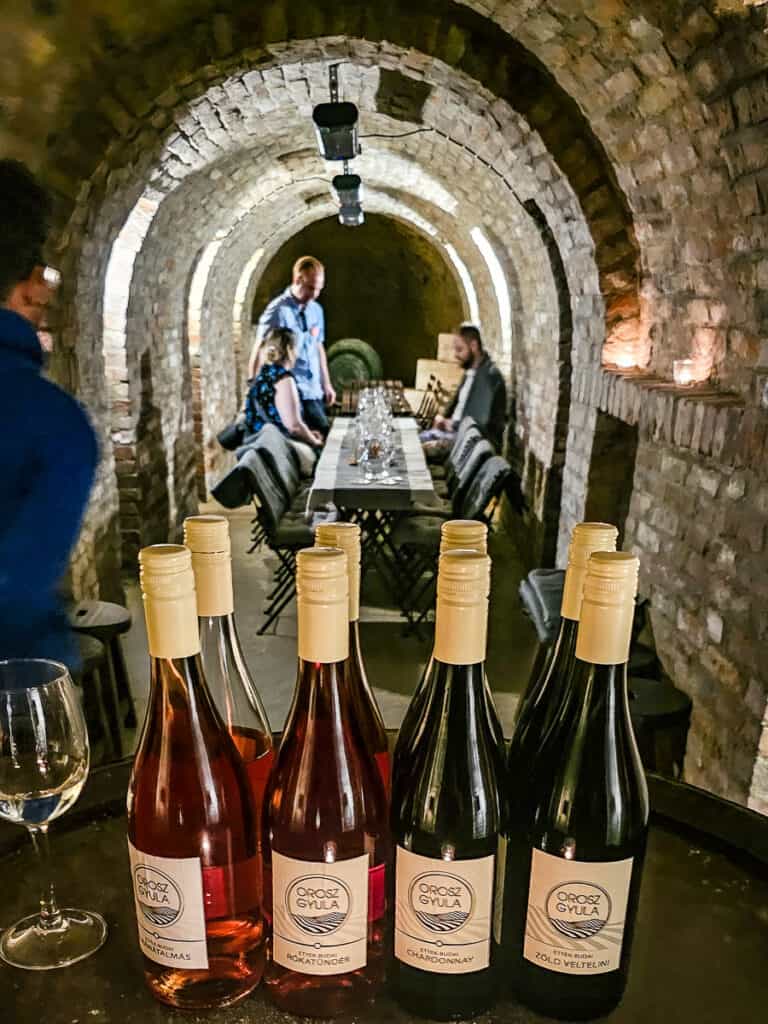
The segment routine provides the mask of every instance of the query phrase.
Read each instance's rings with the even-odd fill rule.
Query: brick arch
[[[186,186],[181,188],[161,205],[137,260],[137,268],[131,286],[131,308],[127,323],[127,336],[138,340],[128,347],[138,352],[149,347],[160,366],[168,365],[168,359],[180,362],[177,323],[182,316],[183,294],[191,275],[188,264],[198,256],[201,244],[212,237],[221,220],[212,215],[207,218],[196,216],[194,226],[190,225],[185,244],[178,245],[173,229],[186,208],[198,209]],[[270,230],[270,223],[278,225],[283,236],[296,230],[306,218],[303,195],[294,195],[288,187],[274,183],[262,198],[270,201],[255,207],[251,221],[244,217],[236,229],[253,244],[260,244]],[[193,492],[189,479],[175,480],[179,447],[193,444],[189,430],[181,429],[186,421],[176,395],[171,390],[161,403],[163,426],[161,433],[166,439],[165,465],[169,467],[170,519],[171,525],[189,511],[183,500]],[[303,183],[311,179],[294,156],[290,162],[298,190],[312,187]],[[285,193],[286,202],[298,203],[298,213],[289,214],[278,198]],[[173,238],[170,253],[155,245],[156,238]],[[134,370],[134,379],[137,383],[135,407],[139,409],[142,377]],[[221,362],[217,361],[215,376],[220,386],[225,377]],[[543,305],[540,276],[537,297],[539,320]],[[489,212],[497,216],[492,195],[485,203]],[[188,473],[192,461],[188,457],[181,462],[182,470]],[[205,444],[206,453],[211,453],[212,441],[209,429]],[[388,173],[384,179],[389,186],[397,179],[397,174]],[[218,289],[221,281],[212,272],[211,281]],[[226,394],[234,396],[236,391],[232,380],[232,387],[225,388]],[[263,235],[254,235],[251,226],[256,224]],[[136,461],[140,464],[148,457],[137,453]],[[135,544],[129,544],[126,553],[131,558]],[[236,193],[233,198],[233,209],[239,209]],[[514,226],[510,224],[505,232],[511,236]],[[448,217],[444,225],[448,231],[455,231],[455,225],[448,229]],[[402,194],[399,202],[404,203],[408,197]],[[137,495],[144,509],[149,506]],[[135,367],[138,361],[135,355],[131,361]],[[478,212],[477,219],[482,223],[483,215]],[[449,233],[447,237],[463,244]],[[385,163],[385,171],[392,170]]]
[[[204,3],[187,33],[159,12],[152,25],[132,22],[130,29],[123,24],[119,4],[114,13],[109,52],[88,71],[96,78],[72,80],[64,106],[71,112],[71,129],[52,134],[49,158],[61,184],[91,177],[97,190],[111,172],[135,159],[135,143],[147,137],[140,122],[152,109],[157,124],[190,88],[194,66],[203,66],[211,81],[236,64],[238,51],[267,60],[269,55],[257,47],[280,43],[284,38],[301,39],[344,34],[372,39],[388,38],[407,52],[443,60],[487,86],[497,96],[506,100],[540,131],[544,144],[570,180],[590,218],[610,329],[619,321],[638,319],[639,262],[628,209],[600,141],[589,128],[587,117],[549,73],[534,52],[510,38],[500,14],[501,26],[459,5],[432,1],[415,14],[405,3],[363,4],[353,10],[328,3],[316,4],[310,17],[288,4],[272,3],[264,9],[206,16]],[[90,110],[76,109],[89,94],[93,103]],[[94,168],[98,153],[107,151],[107,160]],[[120,53],[120,42],[130,39],[131,50]],[[113,89],[103,92],[103,81],[115,82]],[[416,55],[414,67],[425,57]],[[90,83],[99,80],[97,92]]]
[[[203,495],[209,490],[231,463],[231,459],[215,441],[216,434],[233,414],[245,387],[246,366],[250,348],[251,309],[257,281],[284,243],[314,222],[334,216],[338,208],[329,196],[316,196],[311,204],[297,203],[294,215],[288,215],[283,204],[278,211],[279,226],[270,236],[265,236],[258,206],[219,247],[208,271],[202,303],[200,334],[203,342],[192,355],[193,379],[193,404],[200,417],[195,426]],[[376,189],[367,188],[365,212],[383,215],[403,224],[435,249],[456,284],[457,292],[463,299],[465,317],[469,317],[469,300],[463,283],[446,254],[441,233],[426,217],[412,209],[404,199],[394,199]],[[241,275],[245,272],[248,278],[241,285]],[[239,286],[243,290],[240,299],[236,296]],[[222,375],[222,361],[227,370]]]
[[[465,126],[462,143],[448,135],[453,106],[434,119],[431,105],[425,105],[424,118],[437,120],[437,128],[426,155],[415,140],[405,140],[400,154],[367,150],[360,162],[362,170],[375,173],[378,161],[396,161],[389,169],[387,185],[413,198],[416,193],[433,198],[433,205],[455,206],[457,201],[434,177],[435,168],[446,166],[442,175],[449,189],[463,186],[462,201],[466,206],[474,193],[486,196],[484,209],[471,216],[508,241],[510,277],[517,263],[530,263],[530,224],[517,193],[533,193],[552,211],[561,242],[574,255],[582,248],[582,263],[574,263],[575,294],[598,293],[583,265],[591,252],[588,233],[575,202],[561,189],[558,210],[551,182],[557,180],[557,168],[550,168],[544,188],[537,187],[537,175],[548,159],[533,136],[522,145],[522,125],[506,107],[497,103],[494,116],[504,116],[506,132],[517,132],[518,145],[513,166],[503,153],[494,159],[495,135],[500,128],[475,110]],[[270,115],[260,118],[259,151],[245,156],[239,146],[246,144],[250,125],[231,124],[232,110],[223,103],[207,136],[201,140],[204,124],[212,122],[211,95],[241,97],[244,86],[235,78],[177,111],[173,127],[167,131],[154,168],[140,168],[155,190],[175,200],[180,217],[186,208],[197,210],[193,225],[189,224],[182,245],[175,245],[174,260],[189,259],[218,232],[229,229],[253,201],[248,160],[260,170],[259,199],[274,198],[287,180],[315,177],[318,162],[314,147],[294,148],[269,133]],[[302,102],[285,100],[285,109],[271,101],[262,86],[278,73],[289,75],[277,67],[247,73],[249,96],[258,97],[284,125],[292,109],[297,131],[305,127],[311,105],[306,95]],[[593,326],[581,318],[583,339],[590,342],[581,361],[599,358],[600,306],[592,307]],[[361,105],[379,54],[376,48],[361,44],[360,67],[351,66],[360,77]],[[545,467],[555,442],[546,422],[532,433],[537,455]],[[457,98],[462,102],[477,94],[472,82],[459,76]],[[392,133],[394,129],[384,116],[369,110],[371,126]],[[534,339],[547,333],[540,323],[532,329],[517,328],[517,335]],[[136,336],[146,339],[155,331],[136,318]],[[443,86],[433,88],[432,105],[440,111]],[[152,282],[163,280],[162,267],[154,267],[147,275]],[[320,98],[325,98],[326,63],[318,62],[322,73]],[[310,74],[311,63],[305,54],[299,71]],[[486,201],[489,193],[497,194],[496,207]],[[552,409],[558,404],[556,394],[548,402]],[[431,176],[424,176],[422,164],[428,166]],[[168,452],[167,465],[177,465]],[[542,316],[540,288],[538,319]]]
[[[730,94],[738,96],[737,66],[760,69],[765,12],[707,1],[694,8],[658,5],[650,0],[591,3],[576,13],[568,0],[447,3],[431,0],[414,11],[401,2],[359,4],[353,9],[322,0],[307,13],[280,2],[228,14],[201,0],[182,15],[160,3],[146,21],[118,0],[100,20],[80,26],[91,45],[88,65],[75,60],[64,17],[25,19],[20,28],[51,42],[46,75],[35,74],[40,94],[30,87],[18,109],[19,153],[31,149],[22,126],[49,129],[50,178],[72,199],[100,153],[105,155],[96,171],[92,196],[97,195],[109,174],[135,160],[135,142],[147,137],[140,119],[151,111],[156,124],[189,88],[201,66],[212,83],[245,52],[253,60],[269,60],[268,47],[282,40],[319,38],[330,31],[336,38],[330,52],[345,56],[340,34],[392,39],[417,52],[440,57],[489,84],[493,93],[530,108],[528,115],[555,152],[560,166],[591,175],[592,143],[584,150],[569,132],[588,124],[608,179],[607,187],[576,185],[599,244],[609,246],[623,215],[614,206],[630,208],[643,254],[643,287],[637,280],[626,303],[621,297],[629,279],[608,271],[617,252],[600,259],[603,292],[609,301],[608,322],[622,342],[640,303],[641,355],[653,337],[656,368],[668,370],[672,355],[708,350],[721,377],[747,388],[757,353],[748,314],[730,314],[724,329],[722,311],[708,309],[698,293],[733,295],[732,284],[751,290],[746,267],[724,276],[717,254],[742,206],[734,201],[727,212],[711,210],[720,182],[738,176],[742,157],[726,163],[719,152],[718,135],[732,132],[736,105],[739,121],[750,121],[750,100],[731,103]],[[658,259],[660,251],[675,252],[686,226],[684,194],[689,183],[702,216],[716,219],[711,240],[695,254],[688,274],[677,273],[676,297],[689,308],[668,325],[661,314],[668,279],[676,275],[670,257]],[[744,181],[743,203],[762,202],[754,181]],[[691,153],[706,166],[691,181]],[[674,230],[666,230],[658,214],[671,210]],[[576,105],[562,118],[562,97]],[[725,330],[733,328],[734,344],[726,348]],[[105,94],[103,81],[116,83]]]

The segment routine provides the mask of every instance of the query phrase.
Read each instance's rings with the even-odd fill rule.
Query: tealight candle
[[[673,376],[675,384],[679,386],[687,386],[694,382],[694,373],[695,363],[693,359],[681,359],[673,361]]]

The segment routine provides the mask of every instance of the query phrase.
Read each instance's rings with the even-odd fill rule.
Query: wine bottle
[[[392,761],[393,766],[392,775],[403,779],[415,755],[415,751],[421,732],[420,728],[428,698],[429,690],[435,679],[434,652],[430,657],[403,718],[395,745]],[[440,556],[451,550],[474,550],[487,554],[487,524],[472,520],[448,520],[441,525]],[[504,749],[504,734],[487,677],[484,682],[486,712],[493,732],[500,747]]]
[[[349,663],[347,667],[351,702],[364,742],[374,755],[387,791],[389,787],[390,765],[388,741],[383,719],[368,679],[362,654],[359,625],[360,591],[361,528],[353,523],[338,522],[319,524],[315,536],[316,546],[334,547],[344,551],[347,557],[349,600]]]
[[[301,550],[297,555],[298,675],[294,698],[265,795],[265,879],[271,873],[270,902],[266,908],[272,924],[271,955],[264,975],[269,996],[278,1009],[307,1016],[329,1017],[361,1011],[372,999],[383,981],[386,868],[390,850],[386,795],[379,769],[358,728],[349,677],[348,583],[346,557],[341,550],[320,547]]]
[[[412,763],[394,766],[403,776],[393,778],[393,792],[399,795],[392,809],[392,829],[396,852],[395,875],[395,933],[392,984],[395,997],[408,1011],[433,1019],[464,1019],[484,1011],[495,999],[495,943],[492,936],[493,901],[499,833],[505,823],[502,793],[504,760],[487,715],[483,663],[485,658],[490,560],[480,552],[457,550],[441,555],[438,580],[433,677],[422,721],[422,736]]]
[[[262,976],[264,957],[264,930],[260,907],[260,876],[254,805],[244,765],[207,689],[201,661],[194,581],[189,549],[176,545],[157,545],[140,551],[141,578],[151,661],[151,690],[146,718],[133,765],[128,794],[128,836],[135,905],[146,981],[154,997],[172,1006],[191,1010],[232,1005],[254,989]]]
[[[588,561],[575,654],[576,663],[559,713],[536,758],[535,772],[525,778],[526,798],[511,803],[507,843],[503,939],[513,994],[528,1007],[546,1015],[571,1020],[601,1016],[619,1004],[626,981],[647,836],[648,795],[628,708],[627,670],[638,568],[638,558],[622,552],[595,552]],[[520,787],[520,780],[509,777],[509,788]]]
[[[561,607],[561,618],[558,633],[550,656],[541,673],[532,680],[522,698],[508,756],[509,775],[518,781],[523,773],[534,771],[535,757],[548,728],[555,717],[562,697],[567,691],[569,679],[575,664],[575,649],[581,609],[582,595],[588,560],[593,551],[615,551],[618,532],[615,526],[602,523],[580,523],[574,527],[569,548]],[[515,794],[523,795],[526,787],[519,785],[515,787]]]
[[[225,517],[214,515],[189,516],[184,522],[185,545],[191,550],[197,600],[202,662],[209,690],[245,764],[253,793],[257,816],[260,821],[264,790],[274,757],[273,739],[261,698],[249,671],[241,648],[235,623],[229,524]]]

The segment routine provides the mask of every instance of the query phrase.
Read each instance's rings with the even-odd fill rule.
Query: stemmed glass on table
[[[356,425],[357,435],[357,446],[356,459],[361,468],[366,482],[375,482],[385,484],[395,484],[400,482],[400,478],[389,472],[396,451],[394,422],[388,399],[383,388],[369,388],[360,392]]]
[[[48,842],[48,824],[74,805],[88,776],[89,748],[87,729],[78,693],[65,666],[53,661],[31,659],[0,661],[0,818],[26,826],[45,876],[39,911],[10,926],[0,937],[0,957],[11,966],[34,970],[43,970],[70,965],[92,954],[105,942],[107,928],[102,916],[89,911],[58,907],[51,878]]]

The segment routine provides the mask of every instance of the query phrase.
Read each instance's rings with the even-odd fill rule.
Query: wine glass
[[[0,818],[25,826],[30,834],[45,880],[40,901],[40,910],[9,927],[0,937],[0,957],[11,966],[33,970],[44,970],[70,965],[92,954],[105,942],[107,928],[102,916],[88,911],[58,907],[52,882],[48,841],[48,824],[71,807],[79,796],[89,772],[89,748],[87,730],[78,693],[64,664],[36,659],[0,660]]]

